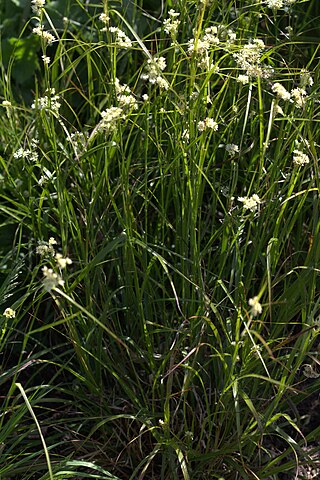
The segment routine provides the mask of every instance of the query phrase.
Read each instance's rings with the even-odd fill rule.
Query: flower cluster
[[[198,125],[197,125],[199,132],[202,132],[206,130],[210,130],[217,131],[218,129],[218,123],[213,120],[212,118],[208,117],[203,120],[198,122]]]
[[[250,197],[247,196],[243,197],[238,197],[238,201],[242,202],[243,204],[243,208],[246,210],[250,210],[251,212],[255,212],[258,208],[259,204],[261,204],[261,201],[258,195],[256,194],[254,194]]]
[[[42,268],[43,276],[43,285],[48,292],[49,292],[53,289],[59,286],[63,286],[65,282],[64,281],[61,277],[60,275],[53,271],[53,269],[45,266]]]
[[[37,139],[32,139],[30,143],[30,148],[24,148],[20,147],[12,156],[16,159],[23,159],[35,163],[38,161],[38,154],[36,150],[38,143],[39,143]]]
[[[239,154],[239,146],[235,144],[227,144],[225,148],[227,152],[230,156],[235,156],[238,152]]]
[[[33,33],[37,35],[44,40],[44,42],[48,44],[49,45],[50,45],[57,39],[49,32],[45,31],[43,26],[39,26],[34,28],[33,29]]]
[[[51,58],[49,56],[43,55],[41,57],[43,61],[43,62],[45,65],[49,65],[51,61]]]
[[[308,155],[297,149],[293,151],[293,161],[295,165],[302,166],[309,163],[310,161]]]
[[[132,42],[129,38],[122,30],[117,27],[109,27],[109,32],[114,34],[115,36],[115,45],[120,48],[126,49],[132,47]]]
[[[55,254],[55,250],[53,246],[57,244],[56,239],[55,241],[54,237],[50,237],[48,241],[49,242],[43,241],[38,241],[38,245],[36,249],[36,253],[40,255],[42,257],[47,257],[45,256],[53,257]]]
[[[166,67],[166,62],[165,58],[161,56],[162,57],[155,57],[148,59],[145,73],[142,74],[141,77],[144,80],[148,80],[152,84],[156,84],[162,89],[168,90],[170,84],[162,77],[161,73]]]
[[[58,267],[59,271],[65,269],[67,265],[72,265],[72,260],[68,257],[64,257],[61,253],[56,253],[53,247],[58,242],[52,237],[50,237],[48,242],[44,242],[42,241],[38,242],[38,246],[36,252],[43,257],[48,256],[54,259],[56,263],[56,270]],[[58,273],[57,273],[51,268],[45,266],[42,268],[43,276],[43,284],[46,290],[50,292],[53,288],[64,285],[64,281]]]
[[[295,0],[266,0],[266,6],[274,10],[280,9],[288,7],[292,5],[297,1]]]
[[[4,312],[3,311],[3,316],[5,316],[7,318],[15,318],[16,314],[15,310],[14,310],[11,308],[6,308]]]
[[[138,109],[138,103],[134,96],[133,96],[131,91],[128,85],[121,85],[118,79],[116,77],[115,86],[116,94],[119,107],[126,111],[133,109],[135,110]]]
[[[32,109],[41,110],[46,110],[52,112],[57,118],[59,114],[59,110],[61,106],[60,100],[60,96],[55,94],[55,89],[51,88],[48,93],[44,97],[40,97],[33,102],[31,106]]]
[[[31,5],[32,10],[36,15],[40,15],[41,11],[41,10],[45,5],[45,0],[33,0],[31,1],[32,7]]]
[[[96,132],[97,130],[99,132],[104,131],[108,134],[113,132],[116,130],[118,123],[121,119],[125,118],[124,113],[122,108],[113,106],[101,112],[102,119],[96,128]]]
[[[61,269],[65,269],[67,265],[71,265],[72,264],[72,260],[68,257],[63,257],[63,255],[59,253],[56,253],[55,257],[56,263],[57,261],[57,266]]]
[[[106,25],[108,25],[110,20],[110,18],[107,14],[103,13],[99,16],[99,20],[103,22]]]
[[[248,302],[251,307],[251,314],[254,318],[255,317],[259,315],[262,313],[262,307],[259,301],[259,297],[258,296],[254,296],[256,297],[250,298]]]
[[[272,91],[276,94],[279,99],[286,101],[290,101],[295,104],[299,108],[303,108],[306,102],[307,97],[307,93],[305,89],[301,87],[298,87],[291,90],[291,92],[287,91],[280,83],[274,83],[272,86]],[[313,80],[309,73],[306,74],[302,73],[301,78],[301,84],[306,85],[312,85]]]
[[[278,98],[286,101],[290,100],[291,96],[289,92],[279,83],[274,83],[272,86],[272,91],[276,94]]]
[[[293,99],[296,106],[300,108],[303,108],[306,102],[307,94],[307,92],[302,88],[298,87],[291,90],[291,96]]]
[[[168,13],[169,17],[169,18],[164,20],[163,24],[164,28],[164,31],[170,35],[175,42],[175,40],[178,32],[178,28],[180,24],[180,20],[178,18],[181,14],[172,9],[170,9]]]
[[[188,52],[190,55],[195,54],[197,58],[197,63],[198,67],[206,70],[210,70],[214,68],[214,64],[210,60],[209,52],[212,47],[219,45],[220,41],[218,35],[218,30],[216,26],[212,26],[205,29],[205,35],[201,38],[193,38],[189,40],[188,45]]]
[[[260,39],[254,39],[252,43],[245,44],[241,50],[233,55],[234,59],[242,70],[245,70],[247,77],[261,77],[265,78],[269,77],[272,71],[269,67],[263,67],[261,64],[261,57],[262,53],[265,48],[264,42]]]

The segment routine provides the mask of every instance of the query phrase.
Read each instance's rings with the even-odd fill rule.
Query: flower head
[[[37,35],[43,39],[46,44],[50,45],[57,39],[49,32],[45,31],[43,26],[39,26],[34,28],[33,29],[33,33]]]
[[[4,312],[3,311],[3,316],[5,316],[7,318],[15,318],[16,314],[15,310],[14,310],[11,308],[6,308]]]
[[[55,250],[53,246],[53,245],[57,244],[56,240],[52,237],[50,237],[48,241],[49,242],[43,241],[38,241],[38,245],[36,249],[36,253],[41,256],[43,257],[48,256],[53,257],[55,254]]]
[[[43,280],[43,284],[46,290],[49,292],[53,289],[59,286],[63,286],[64,282],[60,276],[56,273],[52,269],[45,266],[45,267],[42,268],[43,276],[44,276]]]
[[[310,161],[308,155],[297,149],[293,151],[293,160],[294,164],[299,165],[297,166],[302,166],[309,163]]]
[[[278,97],[279,98],[285,100],[285,101],[290,100],[291,96],[289,92],[279,83],[274,83],[272,86],[272,90]]]
[[[239,146],[235,144],[227,144],[225,148],[226,148],[226,150],[230,156],[233,156],[237,153],[239,153]]]
[[[163,24],[165,32],[171,35],[172,38],[175,38],[177,34],[179,25],[180,25],[180,21],[178,18],[181,14],[172,9],[170,9],[168,13],[169,17],[169,18],[164,20]]]
[[[243,197],[238,197],[238,201],[242,202],[243,204],[243,208],[252,212],[255,212],[258,208],[259,204],[261,204],[261,201],[258,195],[256,194],[254,194],[250,197],[247,196]]]
[[[110,26],[109,31],[115,35],[115,44],[120,48],[126,49],[132,47],[132,42],[128,36],[120,29],[117,27],[111,27]]]
[[[68,257],[63,257],[63,255],[59,253],[56,253],[55,257],[57,264],[58,265],[60,269],[62,269],[66,268],[67,265],[71,265],[72,264],[72,260]]]
[[[259,301],[259,297],[258,296],[254,296],[256,297],[250,298],[248,302],[251,307],[251,313],[254,318],[262,313],[262,307]]]
[[[37,15],[39,15],[41,11],[41,10],[45,5],[45,0],[32,0],[31,2],[32,6],[31,7],[33,12]]]
[[[55,89],[51,88],[47,93],[45,96],[37,98],[33,103],[32,102],[31,108],[37,110],[42,110],[52,112],[57,118],[59,114],[59,110],[61,106],[60,100],[60,96],[55,94]]]
[[[202,132],[209,129],[216,131],[218,130],[218,123],[213,120],[212,118],[208,117],[203,120],[198,122],[198,129],[201,133]]]

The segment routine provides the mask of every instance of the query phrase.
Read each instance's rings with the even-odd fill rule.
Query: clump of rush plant
[[[317,121],[319,110],[319,60],[315,39],[320,13],[317,0],[286,0],[250,2],[242,0],[168,2],[143,9],[142,2],[121,10],[115,2],[56,2],[32,0],[19,14],[24,26],[17,40],[2,43],[0,89],[0,209],[2,234],[0,244],[0,350],[1,356],[0,479],[53,480],[72,478],[128,480],[281,479],[320,476],[318,394],[320,384],[319,349],[319,146]],[[23,92],[17,71],[32,62],[35,74]],[[3,19],[3,35],[12,36]]]

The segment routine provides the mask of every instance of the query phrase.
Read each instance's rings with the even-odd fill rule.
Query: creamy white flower
[[[266,0],[266,5],[270,8],[275,9],[273,10],[280,9],[284,6],[283,0]]]
[[[299,165],[297,166],[302,166],[309,163],[310,161],[308,155],[297,149],[293,151],[293,160],[294,164]]]
[[[39,15],[41,11],[41,10],[45,5],[45,0],[32,0],[31,2],[32,6],[31,7],[33,12],[37,15]]]
[[[103,23],[107,25],[109,23],[110,19],[111,18],[104,13],[103,13],[99,16],[99,20],[103,22]]]
[[[53,113],[57,118],[59,114],[59,110],[61,106],[60,100],[60,96],[55,94],[55,89],[51,88],[48,93],[44,97],[40,97],[38,98],[32,103],[31,108],[37,110],[46,110]]]
[[[42,268],[43,276],[44,276],[43,280],[43,284],[46,290],[50,292],[53,289],[59,286],[63,286],[65,282],[62,279],[58,274],[53,271],[53,269],[49,268],[45,266],[45,267]]]
[[[41,56],[43,57],[41,57],[45,65],[49,65],[51,61],[50,57],[43,55]]]
[[[243,197],[238,197],[238,201],[242,202],[243,204],[243,208],[250,211],[255,212],[258,208],[259,204],[261,204],[261,201],[258,195],[256,194],[254,194],[250,197],[247,196]]]
[[[258,296],[254,296],[256,297],[250,298],[248,302],[251,307],[251,313],[254,318],[262,313],[262,307],[259,301],[259,297]]]
[[[3,316],[5,316],[7,318],[15,318],[16,314],[15,310],[14,310],[11,308],[6,308],[4,312],[3,311]]]
[[[249,76],[247,75],[241,74],[237,77],[237,81],[238,83],[247,84],[249,83]]]
[[[33,29],[33,33],[37,35],[43,39],[49,45],[50,45],[57,39],[49,32],[45,31],[43,26],[39,26],[34,28]]]
[[[60,269],[62,269],[66,268],[67,265],[71,265],[72,264],[72,260],[68,257],[63,257],[63,255],[59,253],[56,253],[55,257],[57,264],[58,265]]]
[[[118,47],[126,49],[132,47],[132,43],[128,36],[120,29],[117,27],[110,27],[109,30],[110,32],[115,34],[115,43]]]
[[[226,150],[230,156],[233,156],[237,153],[239,153],[239,146],[235,144],[227,144],[225,148],[226,148]]]
[[[272,91],[281,99],[286,101],[290,100],[291,96],[289,92],[279,83],[274,83],[272,86]]]
[[[297,107],[301,108],[305,105],[307,96],[307,92],[302,88],[297,87],[297,88],[291,90],[291,96],[294,100],[294,104],[295,103]]]
[[[181,13],[176,12],[172,9],[170,9],[168,13],[169,17],[169,18],[164,20],[163,24],[164,28],[164,31],[169,34],[174,38],[175,38],[178,32],[178,28],[180,24],[180,20],[178,18],[180,14]]]
[[[148,59],[145,71],[141,76],[142,79],[147,80],[152,84],[156,84],[162,89],[169,90],[169,83],[162,77],[161,73],[166,67],[166,61],[164,57],[153,57],[152,59]]]
[[[201,132],[206,131],[204,130],[210,129],[214,131],[217,131],[218,129],[218,123],[213,120],[212,118],[208,117],[203,120],[198,122],[198,130]]]

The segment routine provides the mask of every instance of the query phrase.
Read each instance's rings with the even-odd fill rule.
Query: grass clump
[[[317,21],[320,15],[317,1],[169,1],[161,6],[139,2],[46,2],[36,0],[15,12],[21,34],[13,36],[6,7],[2,7],[1,121],[0,248],[1,355],[0,478],[42,479],[93,478],[120,480],[147,479],[285,479],[318,471],[318,444],[319,334],[319,195],[318,136],[319,70]]]

